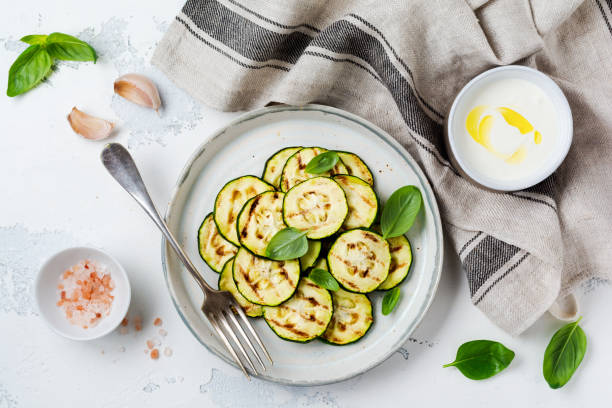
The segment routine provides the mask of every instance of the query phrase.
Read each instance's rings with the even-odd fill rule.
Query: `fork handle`
[[[154,205],[138,170],[131,155],[125,147],[118,143],[110,143],[105,146],[101,153],[101,159],[103,164],[107,170],[120,185],[133,197],[149,216],[158,227],[181,261],[205,293],[215,291],[205,281],[194,266],[169,230],[165,222],[160,216]]]

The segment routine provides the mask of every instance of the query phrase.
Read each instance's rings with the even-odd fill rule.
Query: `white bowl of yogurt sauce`
[[[486,71],[472,79],[457,95],[448,114],[445,129],[447,149],[453,165],[467,178],[488,189],[499,191],[517,191],[533,186],[551,175],[560,165],[569,151],[573,134],[573,122],[570,107],[562,91],[552,79],[539,71],[523,66],[511,65],[496,68]]]

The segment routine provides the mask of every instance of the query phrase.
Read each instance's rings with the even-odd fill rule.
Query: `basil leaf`
[[[43,44],[45,43],[48,36],[46,35],[29,35],[21,38],[20,41],[24,42],[31,45],[39,44]]]
[[[410,185],[399,188],[390,196],[383,209],[380,223],[383,237],[386,239],[400,236],[406,233],[413,224],[422,204],[422,197],[418,188],[414,186]]]
[[[324,173],[332,169],[336,165],[339,160],[339,155],[334,151],[328,151],[314,157],[314,158],[310,160],[305,169],[306,172],[312,174],[319,174]]]
[[[494,376],[506,368],[511,362],[515,356],[514,352],[498,342],[487,340],[476,340],[462,344],[459,348],[454,362],[444,365],[443,367],[455,366],[460,370],[463,375],[472,380],[482,380]]]
[[[56,32],[49,35],[46,41],[46,47],[50,55],[55,58],[62,60],[81,61],[92,61],[95,63],[97,59],[96,53],[90,45],[83,41],[75,37],[65,34]]]
[[[570,379],[582,361],[587,347],[586,335],[582,329],[578,324],[582,318],[579,318],[576,322],[570,323],[559,329],[553,336],[545,351],[543,365],[543,374],[545,379],[551,388],[556,389],[565,385]]]
[[[383,315],[387,315],[391,313],[395,307],[398,302],[400,295],[400,288],[397,286],[392,289],[386,292],[385,296],[383,297],[382,306],[382,311]]]
[[[307,231],[301,231],[295,228],[287,227],[275,234],[266,248],[266,256],[271,259],[276,260],[287,260],[299,258],[305,254],[308,250],[308,242],[306,236]]]
[[[21,94],[35,87],[50,71],[52,64],[52,59],[46,51],[41,45],[35,44],[27,48],[16,60],[9,69],[9,74],[7,90],[7,96],[12,97]]]
[[[335,291],[339,290],[339,284],[331,274],[331,273],[323,269],[315,268],[309,273],[308,278],[318,285],[325,289],[332,290],[330,291]]]

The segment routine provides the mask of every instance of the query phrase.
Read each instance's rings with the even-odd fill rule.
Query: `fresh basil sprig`
[[[12,65],[9,70],[9,76],[7,90],[7,96],[12,97],[21,94],[33,88],[48,74],[51,69],[52,63],[52,59],[43,47],[37,43],[28,47],[17,59]]]
[[[585,354],[587,345],[586,336],[583,330],[578,324],[582,317],[576,321],[568,324],[559,329],[553,336],[545,351],[543,365],[543,374],[545,379],[551,388],[556,389],[562,387],[569,381],[576,370],[581,363]]]
[[[97,55],[91,46],[75,37],[61,33],[53,33],[49,35],[27,35],[20,40],[30,45],[17,59],[10,68],[7,89],[7,96],[13,97],[26,92],[38,85],[50,72],[54,59],[77,61],[97,61]]]
[[[331,274],[331,273],[323,269],[315,268],[309,273],[308,278],[318,285],[325,289],[332,290],[330,291],[335,291],[339,290],[339,285],[335,278]]]
[[[301,257],[308,251],[308,241],[306,237],[307,231],[301,231],[295,228],[287,227],[275,234],[266,248],[266,256],[271,259],[280,261],[294,259]]]
[[[457,351],[456,358],[454,362],[444,365],[443,367],[455,366],[460,370],[463,375],[472,380],[480,380],[492,377],[506,368],[511,362],[515,356],[514,352],[498,342],[487,340],[476,340],[462,344]]]
[[[383,297],[382,306],[382,311],[383,315],[387,315],[391,313],[397,304],[399,300],[400,296],[400,289],[398,285],[392,289],[387,291]]]
[[[409,185],[397,189],[390,197],[385,204],[383,209],[380,223],[383,237],[386,239],[400,236],[406,233],[412,226],[422,204],[422,197],[419,189],[415,186]]]
[[[338,154],[334,151],[327,151],[312,158],[306,166],[305,171],[310,174],[321,174],[326,172],[330,170],[337,164],[340,159]]]

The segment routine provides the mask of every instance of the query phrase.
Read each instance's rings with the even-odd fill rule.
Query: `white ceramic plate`
[[[411,242],[414,253],[414,260],[409,277],[401,284],[402,298],[392,314],[384,317],[381,312],[382,293],[369,294],[374,310],[374,323],[368,334],[358,342],[344,346],[332,346],[316,340],[306,344],[299,344],[282,340],[273,333],[262,319],[251,319],[274,359],[274,365],[259,377],[276,382],[295,385],[318,385],[344,380],[361,373],[379,364],[405,343],[425,314],[435,294],[441,271],[443,251],[441,222],[435,198],[425,176],[404,148],[385,132],[361,118],[344,111],[320,105],[310,105],[303,107],[270,107],[248,113],[221,130],[199,148],[189,160],[180,177],[166,213],[166,219],[170,228],[207,281],[214,286],[219,278],[199,257],[197,245],[197,232],[202,220],[211,210],[217,193],[228,180],[247,174],[261,176],[266,159],[281,148],[292,146],[320,146],[330,149],[351,151],[362,157],[374,174],[376,190],[383,202],[399,187],[412,184],[418,186],[423,194],[424,209],[407,235]],[[187,326],[204,346],[230,364],[234,364],[200,311],[203,295],[168,245],[162,243],[162,259],[168,287],[177,310]]]

